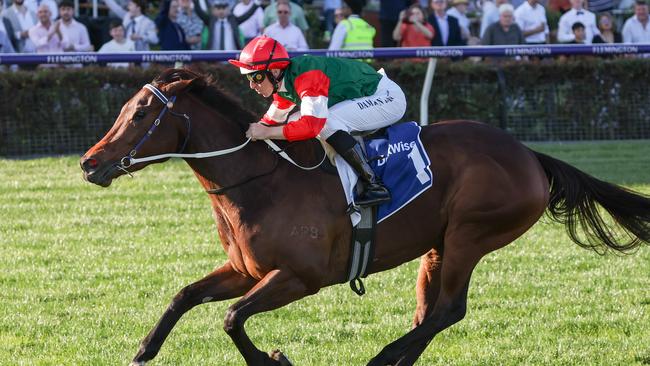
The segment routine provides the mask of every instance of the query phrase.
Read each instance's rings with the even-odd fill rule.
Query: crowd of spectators
[[[310,24],[301,0],[159,0],[156,10],[145,0],[100,0],[114,18],[102,32],[110,34],[111,41],[97,46],[99,52],[119,52],[160,50],[239,50],[254,37],[264,34],[275,38],[289,50],[308,50],[312,41],[312,47],[349,50],[368,49],[374,46],[389,47],[538,44],[555,43],[650,43],[647,0],[620,0],[620,7],[633,9],[633,14],[617,27],[616,18],[608,11],[614,8],[614,0],[542,0],[373,0],[378,6],[377,19],[364,19],[364,9],[368,0],[308,0],[310,12],[317,8],[318,24]],[[70,0],[3,0],[0,27],[0,53],[38,53],[94,51],[87,27],[74,18],[74,3]],[[316,42],[307,33],[319,35]],[[113,64],[118,67],[128,64]]]

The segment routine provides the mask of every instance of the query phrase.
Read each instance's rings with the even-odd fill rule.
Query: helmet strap
[[[278,42],[275,39],[270,54],[265,66],[265,70],[266,76],[273,85],[273,93],[271,94],[276,94],[279,88],[279,84],[282,79],[284,75],[284,70],[280,70],[280,73],[277,78],[273,76],[272,72],[269,68],[271,62]]]
[[[280,73],[276,78],[273,74],[271,70],[265,70],[266,77],[267,77],[273,86],[273,93],[271,94],[276,94],[278,91],[279,87],[284,75],[285,70],[280,70]]]

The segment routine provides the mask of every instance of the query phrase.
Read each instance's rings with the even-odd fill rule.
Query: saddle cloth
[[[380,177],[391,193],[391,200],[379,206],[377,214],[378,223],[394,214],[432,186],[433,182],[433,174],[430,168],[430,160],[423,146],[419,136],[422,127],[413,122],[395,124],[386,129],[386,136],[374,137],[364,141],[367,156],[374,171]],[[345,193],[348,204],[353,202],[355,189],[358,179],[357,175],[342,157],[335,155],[335,162]],[[361,218],[359,212],[352,212],[350,216],[353,226],[357,225]]]

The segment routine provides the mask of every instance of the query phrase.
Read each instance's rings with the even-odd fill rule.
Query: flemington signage
[[[57,55],[50,55],[46,56],[47,63],[64,63],[62,64],[71,63],[98,63],[98,58],[96,54],[75,54],[71,55],[59,54]]]
[[[640,53],[638,47],[630,45],[609,45],[605,46],[594,46],[592,52],[595,54],[628,54],[630,53],[635,54]]]
[[[293,56],[307,54],[336,57],[366,59],[379,58],[424,58],[451,57],[455,58],[477,56],[484,57],[489,56],[496,57],[566,55],[579,54],[643,54],[650,53],[650,44],[612,44],[610,45],[556,45],[534,46],[510,46],[434,47],[412,48],[381,48],[370,50],[340,50],[336,51],[316,50],[290,52]],[[173,63],[177,62],[188,63],[201,61],[210,62],[218,62],[237,57],[239,53],[228,51],[198,51],[174,52],[165,51],[161,52],[139,52],[108,54],[89,53],[23,54],[3,54],[0,58],[0,64],[90,64],[114,62],[126,62]]]
[[[345,51],[330,51],[326,53],[326,57],[333,57],[354,58],[374,58],[374,52],[371,50],[347,50]]]
[[[142,62],[162,62],[166,63],[171,62],[192,62],[192,54],[160,54],[153,53],[147,54],[142,55]]]
[[[535,56],[542,55],[550,55],[553,53],[551,47],[537,47],[533,48],[506,48],[503,53],[507,56],[526,56],[531,55]]]
[[[454,48],[444,49],[438,48],[436,49],[419,49],[415,50],[415,56],[420,57],[461,57],[465,55],[462,49]]]

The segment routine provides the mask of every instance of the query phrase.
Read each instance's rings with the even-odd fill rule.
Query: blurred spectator
[[[514,21],[514,7],[510,4],[503,4],[499,6],[499,21],[489,26],[486,31],[481,41],[481,45],[515,45],[524,43],[523,35],[520,28]]]
[[[583,0],[570,0],[572,8],[560,17],[557,37],[559,42],[566,43],[572,42],[574,39],[574,35],[572,29],[572,25],[577,22],[581,22],[585,27],[585,43],[590,44],[594,36],[600,34],[596,24],[596,18],[593,13],[583,8]]]
[[[380,43],[381,47],[395,47],[396,43],[393,37],[393,32],[398,22],[400,13],[411,5],[412,1],[408,0],[380,0],[380,9],[379,13],[380,29]],[[353,1],[359,4],[349,5],[362,8],[365,4],[365,0],[358,1]],[[359,10],[359,16],[361,13]]]
[[[601,34],[594,36],[593,43],[620,43],[623,41],[620,33],[615,30],[616,28],[614,25],[614,20],[611,14],[606,12],[602,14],[599,19],[599,29]]]
[[[608,11],[614,8],[614,0],[588,0],[587,2],[588,10],[595,13],[601,13],[607,11]]]
[[[109,23],[110,35],[113,39],[106,43],[99,49],[98,53],[119,53],[135,51],[135,45],[132,40],[125,38],[125,31],[121,21],[113,20]],[[108,63],[107,65],[111,67],[121,68],[125,68],[129,66],[129,63]]]
[[[243,38],[241,35],[236,18],[231,14],[229,14],[228,6],[228,2],[224,0],[213,0],[209,15],[200,8],[199,4],[199,0],[193,0],[197,14],[208,28],[208,36],[206,48],[213,50],[237,50],[242,48]]]
[[[551,12],[561,13],[562,14],[571,9],[571,5],[570,0],[548,0],[547,4],[546,5],[547,9]]]
[[[633,7],[636,1],[634,0],[621,0],[618,5],[618,9],[623,10],[631,10]]]
[[[271,2],[264,10],[264,26],[266,27],[278,21],[277,10],[277,4],[280,3],[288,4],[291,9],[291,15],[290,22],[295,25],[299,27],[305,33],[309,28],[304,12],[301,6],[295,3],[288,0],[279,0]]]
[[[52,53],[63,52],[63,47],[61,42],[62,36],[60,29],[61,21],[59,20],[52,24],[50,7],[44,3],[38,7],[37,16],[39,21],[36,25],[29,29],[29,36],[36,48],[36,53]],[[49,65],[49,67],[53,67],[55,65]]]
[[[244,38],[244,44],[247,44],[251,40],[261,34],[264,28],[264,12],[261,7],[252,0],[240,0],[233,9],[233,15],[238,18],[240,30]]]
[[[394,40],[402,47],[429,47],[434,34],[434,30],[432,25],[426,22],[424,12],[419,4],[413,4],[408,9],[403,11],[400,15],[400,19],[394,30],[393,35]]]
[[[37,13],[37,9],[43,4],[47,4],[51,12],[51,18],[52,23],[59,16],[58,11],[58,3],[54,0],[25,0],[24,4],[31,12]]]
[[[144,11],[146,8],[146,0],[129,0],[127,7],[128,11],[126,11],[113,0],[104,0],[105,3],[114,13],[123,18],[123,26],[125,27],[126,37],[134,41],[136,49],[136,51],[146,51],[150,50],[150,46],[158,43],[158,39],[156,27],[153,21],[144,15]]]
[[[488,0],[483,2],[482,9],[482,16],[481,20],[479,36],[482,38],[487,27],[494,23],[498,22],[499,18],[498,8],[501,4],[508,3],[508,0],[498,0],[492,1]]]
[[[1,21],[0,22],[0,54],[4,54],[15,53],[15,48],[9,36],[11,34],[13,34],[13,29],[10,22],[4,17],[0,17]],[[0,16],[4,11],[3,2],[0,2]],[[0,72],[7,70],[7,66],[3,65],[0,65]],[[8,67],[14,71],[18,69],[18,65],[12,65]]]
[[[346,16],[344,16],[342,7],[335,10],[334,15],[334,20],[335,26],[339,24],[342,20],[346,19]]]
[[[160,40],[160,45],[162,50],[188,50],[190,49],[185,40],[185,34],[181,26],[176,22],[179,8],[177,0],[163,0],[163,2],[158,15],[155,20],[158,31],[158,36]]]
[[[325,22],[324,33],[324,38],[327,43],[331,40],[331,36],[333,32],[335,27],[338,23],[335,18],[336,11],[340,9],[342,5],[340,0],[325,0],[323,6],[324,24]]]
[[[433,46],[460,46],[464,45],[461,34],[461,30],[458,21],[455,17],[446,14],[447,0],[433,0],[431,1],[433,12],[428,18],[428,22],[434,27],[434,37],[431,44]]]
[[[623,27],[622,34],[624,43],[650,43],[650,27],[648,27],[648,16],[649,12],[647,3],[643,0],[637,0],[634,6],[635,15],[627,19]]]
[[[376,32],[374,28],[359,16],[363,7],[361,2],[349,1],[345,1],[341,9],[344,19],[339,22],[335,29],[330,43],[328,49],[333,50],[343,49],[348,50],[361,50],[373,48],[373,42]]]
[[[276,7],[278,19],[276,23],[270,25],[264,30],[263,34],[276,40],[281,44],[289,51],[304,50],[308,50],[309,47],[301,30],[295,25],[290,22],[291,8],[288,4],[279,2]]]
[[[61,43],[64,52],[84,52],[93,51],[94,49],[90,42],[88,31],[85,25],[77,21],[73,18],[74,10],[74,3],[70,0],[62,0],[59,5],[59,9],[60,19],[57,21],[60,22],[59,28],[62,38]]]
[[[585,36],[586,38],[585,26],[581,22],[577,22],[572,25],[572,31],[574,36],[574,40],[568,43],[575,44],[585,44]]]
[[[15,53],[15,48],[10,39],[9,34],[13,33],[13,29],[11,28],[11,24],[6,18],[2,18],[2,22],[0,22],[0,53]],[[2,12],[2,9],[0,5],[0,12]]]
[[[185,40],[191,50],[201,50],[201,36],[204,25],[202,20],[198,16],[194,10],[192,0],[179,0],[179,9],[176,22],[181,26],[185,35]]]
[[[549,28],[544,7],[538,3],[538,0],[527,0],[516,9],[514,13],[514,17],[517,24],[523,33],[526,44],[544,44],[549,42]]]
[[[469,31],[470,21],[466,15],[468,6],[468,0],[453,0],[451,4],[453,6],[447,10],[447,15],[455,17],[458,21],[461,31],[461,36],[465,44],[470,36],[470,29]]]
[[[15,53],[15,49],[13,47],[9,38],[5,32],[0,30],[0,54],[13,53]]]
[[[13,0],[13,5],[3,11],[2,17],[10,23],[13,31],[12,34],[8,34],[15,46],[15,50],[20,53],[30,53],[35,52],[35,47],[33,43],[29,38],[28,30],[37,24],[38,20],[35,12],[30,11],[24,4],[24,0]]]

